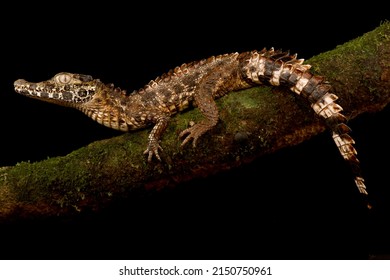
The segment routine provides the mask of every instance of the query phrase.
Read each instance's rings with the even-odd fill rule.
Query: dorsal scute
[[[188,63],[184,63],[179,66],[173,68],[152,80],[141,89],[146,90],[158,87],[159,83],[163,82],[165,83],[169,82],[173,79],[180,78],[185,75],[189,74],[193,71],[197,71],[201,67],[209,64],[212,65],[215,63],[225,59],[229,57],[235,58],[239,55],[236,51],[235,53],[227,53],[215,56],[211,56],[205,59],[194,61]]]

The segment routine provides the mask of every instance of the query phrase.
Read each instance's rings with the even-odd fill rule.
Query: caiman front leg
[[[153,154],[160,162],[162,160],[161,159],[158,152],[163,150],[159,143],[162,135],[166,129],[170,118],[165,116],[164,117],[160,117],[158,118],[156,123],[150,133],[148,137],[148,144],[147,149],[143,153],[148,155],[148,162],[152,161]]]

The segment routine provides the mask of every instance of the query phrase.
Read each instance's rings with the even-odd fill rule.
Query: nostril
[[[26,81],[22,79],[19,79],[14,82],[14,87],[18,87],[23,85],[27,82]]]

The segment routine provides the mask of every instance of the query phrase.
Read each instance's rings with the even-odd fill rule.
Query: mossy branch
[[[0,220],[15,220],[23,218],[78,215],[78,213],[88,210],[97,212],[118,198],[134,197],[154,190],[202,176],[208,176],[214,173],[241,165],[258,157],[288,146],[296,145],[325,130],[323,122],[317,118],[306,102],[285,89],[265,87],[259,87],[230,94],[217,102],[220,109],[220,121],[217,127],[202,137],[195,149],[190,144],[180,149],[179,132],[188,127],[189,121],[197,121],[201,116],[196,108],[173,118],[164,136],[161,144],[164,149],[162,154],[163,162],[154,162],[148,165],[143,154],[147,141],[148,129],[92,143],[63,157],[57,157],[34,163],[23,162],[11,167],[0,168]],[[353,118],[365,112],[376,112],[381,110],[390,102],[390,22],[384,22],[374,30],[365,34],[330,51],[316,56],[307,61],[317,74],[326,76],[333,86],[346,116]]]

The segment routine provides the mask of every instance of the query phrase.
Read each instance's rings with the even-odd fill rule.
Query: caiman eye
[[[55,77],[56,82],[64,84],[68,84],[72,79],[71,75],[65,73],[61,73],[56,76]]]

